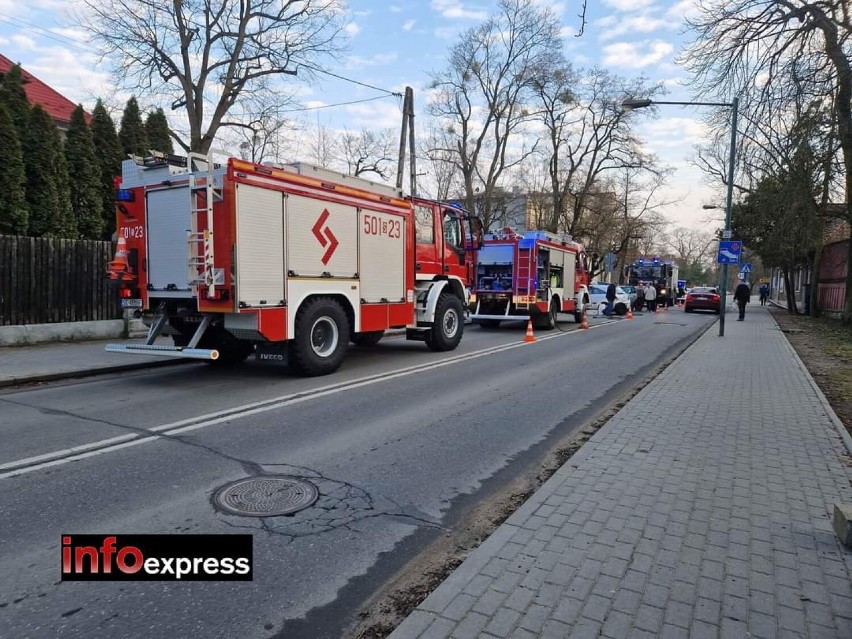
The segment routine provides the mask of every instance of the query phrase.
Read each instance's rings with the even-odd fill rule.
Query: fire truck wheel
[[[449,351],[455,349],[462,337],[464,316],[462,302],[454,295],[447,293],[441,293],[437,303],[433,327],[426,339],[426,344],[431,351]]]
[[[378,343],[381,339],[383,337],[384,331],[372,331],[368,332],[356,333],[351,336],[350,340],[357,346],[372,346]]]
[[[318,376],[332,373],[338,369],[342,362],[350,339],[350,330],[348,320],[340,304],[336,301],[328,298],[319,297],[306,302],[299,311],[296,318],[294,339],[290,343],[289,352],[291,365],[300,373],[307,376]]]
[[[552,300],[547,314],[541,314],[537,315],[535,322],[537,328],[541,330],[552,330],[556,327],[558,307],[556,300]]]

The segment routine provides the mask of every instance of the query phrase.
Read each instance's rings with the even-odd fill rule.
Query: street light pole
[[[731,105],[732,109],[731,139],[730,143],[729,162],[727,185],[725,229],[726,233],[723,234],[723,238],[729,239],[730,235],[732,219],[732,205],[734,174],[735,167],[738,103],[738,97],[734,97]],[[719,331],[719,336],[724,337],[726,309],[726,305],[728,274],[728,265],[726,262],[723,266],[723,273],[722,277],[723,281],[721,300]]]
[[[731,137],[729,159],[726,206],[725,227],[724,240],[730,237],[732,214],[733,183],[735,164],[738,109],[738,97],[734,97],[731,103],[705,102],[690,102],[656,101],[648,99],[627,99],[622,102],[622,109],[626,111],[643,108],[657,104],[687,106],[707,106],[728,107],[732,108]],[[728,264],[724,263],[723,268],[719,332],[720,337],[724,337],[728,268]]]

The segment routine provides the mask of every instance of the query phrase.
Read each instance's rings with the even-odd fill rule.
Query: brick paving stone
[[[393,639],[478,636],[485,637],[679,637],[852,637],[852,553],[840,546],[831,529],[832,503],[852,501],[852,469],[842,463],[846,452],[818,392],[765,309],[749,307],[744,323],[731,324],[721,340],[712,327],[613,417],[391,634]],[[647,406],[664,407],[650,415]]]

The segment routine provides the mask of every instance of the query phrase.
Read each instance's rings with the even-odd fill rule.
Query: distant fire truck
[[[583,245],[543,231],[529,231],[520,233],[508,228],[497,233],[486,235],[482,249],[478,252],[475,286],[471,297],[472,319],[482,326],[497,327],[502,321],[531,319],[538,329],[555,329],[557,313],[571,313],[577,322],[582,322],[582,314],[589,303],[588,291],[590,264]]]
[[[110,344],[107,351],[199,359],[221,363],[238,363],[255,352],[259,360],[288,363],[303,375],[330,374],[340,366],[350,341],[363,345],[377,343],[386,329],[405,327],[407,339],[424,341],[432,351],[454,350],[463,336],[464,312],[476,250],[482,242],[481,223],[456,207],[429,200],[403,197],[396,189],[303,164],[273,168],[231,158],[222,166],[213,163],[212,156],[192,154],[187,158],[168,156],[125,161],[116,194],[118,251],[108,270],[111,279],[119,283],[122,307],[136,309],[151,321],[146,344]],[[174,346],[153,343],[160,334],[172,335]]]
[[[641,257],[625,267],[625,277],[628,284],[635,286],[653,284],[657,291],[657,297],[658,303],[663,303],[667,306],[673,306],[677,297],[678,268],[673,260],[663,260],[657,257]]]

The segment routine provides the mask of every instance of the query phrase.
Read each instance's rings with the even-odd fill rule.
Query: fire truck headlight
[[[666,288],[665,290],[664,288],[660,290],[660,294],[662,295],[666,293]]]

